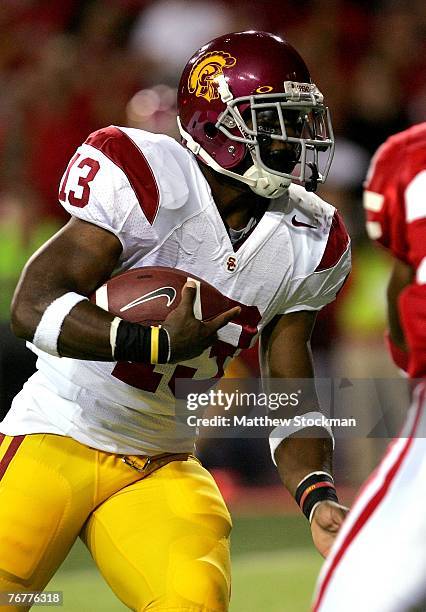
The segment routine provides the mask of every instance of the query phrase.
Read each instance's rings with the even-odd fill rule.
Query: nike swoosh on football
[[[176,297],[176,290],[172,287],[161,287],[144,295],[137,298],[131,302],[121,308],[120,307],[120,312],[123,312],[139,305],[148,301],[162,297],[167,297],[167,307],[169,307],[174,301]]]
[[[295,215],[294,215],[291,221],[292,221],[292,224],[297,227],[304,227],[314,229],[318,229],[317,226],[314,226],[297,220]]]

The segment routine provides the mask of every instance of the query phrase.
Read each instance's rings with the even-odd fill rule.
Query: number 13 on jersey
[[[70,205],[81,208],[85,207],[89,203],[90,189],[90,183],[93,181],[100,169],[100,165],[98,161],[89,157],[85,157],[78,153],[76,153],[70,162],[61,182],[59,194],[59,200],[63,202],[68,201]],[[68,184],[70,173],[73,168],[79,169],[78,178],[76,184],[76,189],[71,189]]]

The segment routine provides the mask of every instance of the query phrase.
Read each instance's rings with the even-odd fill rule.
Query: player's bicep
[[[300,311],[280,316],[271,321],[262,333],[260,342],[261,364],[263,376],[277,378],[309,378],[313,376],[313,369],[309,343],[316,316],[316,311]]]
[[[122,248],[121,243],[115,235],[104,229],[76,218],[73,219],[34,254],[25,267],[18,284],[12,303],[12,322],[15,332],[20,336],[31,338],[44,310],[54,299],[67,292],[75,292],[85,296],[89,295],[111,275],[119,259]]]

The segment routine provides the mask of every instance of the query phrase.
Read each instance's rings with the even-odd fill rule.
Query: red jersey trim
[[[14,436],[5,454],[0,462],[0,480],[2,479],[8,467],[25,437],[25,435],[18,436]]]
[[[152,170],[144,155],[137,145],[123,132],[114,126],[110,126],[92,133],[85,142],[85,143],[99,150],[124,172],[138,200],[140,206],[149,223],[152,225],[156,217],[159,206],[159,191],[157,183]]]
[[[347,249],[349,242],[349,237],[342,219],[338,212],[336,211],[333,217],[328,239],[322,258],[314,272],[319,272],[334,267]]]

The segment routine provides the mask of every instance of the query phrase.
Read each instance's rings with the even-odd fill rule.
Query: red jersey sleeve
[[[426,122],[412,127],[389,138],[378,150],[372,159],[365,184],[364,199],[367,232],[372,239],[391,251],[392,255],[416,269],[426,253]]]

